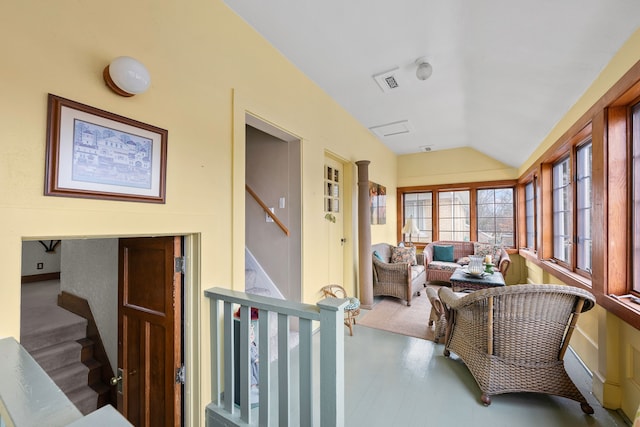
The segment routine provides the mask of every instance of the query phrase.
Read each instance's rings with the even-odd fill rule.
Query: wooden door
[[[343,166],[341,163],[330,157],[325,156],[325,215],[328,215],[326,224],[328,236],[328,284],[344,284],[344,273],[343,269],[344,257],[344,247],[343,202],[344,181]]]
[[[119,239],[118,357],[121,380],[118,390],[118,410],[135,426],[176,426],[181,424],[181,384],[176,384],[176,370],[181,366],[181,273],[175,271],[175,258],[181,256],[181,237],[161,237],[157,238],[137,238]]]

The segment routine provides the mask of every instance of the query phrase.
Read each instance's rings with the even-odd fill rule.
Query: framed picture
[[[371,225],[386,224],[386,187],[371,181],[369,183],[369,199],[370,203]]]
[[[156,203],[165,203],[166,176],[167,130],[162,129],[50,94],[48,98],[48,120],[46,152],[45,195]]]

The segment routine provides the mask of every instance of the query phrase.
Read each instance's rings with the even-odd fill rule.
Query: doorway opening
[[[45,246],[38,241],[23,240],[22,253],[23,296],[21,310],[21,342],[72,401],[84,413],[88,413],[105,404],[111,404],[122,412],[122,404],[118,405],[118,389],[126,385],[117,381],[123,361],[118,352],[119,335],[122,331],[122,317],[119,313],[119,270],[122,263],[119,248],[120,241],[126,239],[97,237],[82,239],[60,239],[53,251],[46,251]],[[196,319],[194,298],[199,292],[191,276],[193,263],[191,258],[186,264],[185,274],[180,276],[176,286],[179,314],[171,332],[172,342],[164,342],[168,346],[178,343],[175,350],[178,360],[189,367],[187,381],[197,375],[198,367],[193,364],[196,332],[189,324],[197,325],[196,321],[185,322],[185,319]],[[168,425],[188,424],[197,414],[193,413],[193,389],[197,389],[192,380],[187,386],[189,391],[184,393],[183,385],[178,384],[177,389],[180,405],[174,407],[176,416],[162,422]],[[190,259],[194,254],[196,236],[135,239],[154,244],[163,239],[178,242],[171,250],[171,269],[175,268],[174,254],[183,255],[183,250]],[[54,317],[68,323],[62,329],[74,329],[70,335],[56,335],[53,321],[44,321],[46,312],[52,312]],[[160,360],[165,369],[163,376],[175,381],[174,367],[164,366],[168,361]],[[161,386],[157,382],[134,392],[146,400],[145,393]],[[83,386],[66,374],[73,371],[88,379]],[[158,336],[159,326],[149,325],[142,328],[152,336]],[[156,293],[151,298],[157,312],[161,302]],[[139,254],[151,253],[155,248],[140,248]],[[29,345],[29,334],[36,340]],[[45,348],[57,345],[63,349]],[[158,358],[158,354],[152,354],[150,358]],[[115,386],[108,385],[115,378]],[[91,397],[90,388],[96,393]],[[48,336],[49,342],[41,341]]]
[[[245,183],[246,187],[245,206],[245,292],[257,292],[298,302],[302,301],[302,195],[301,172],[301,139],[249,114],[245,114]],[[271,213],[267,213],[266,207]]]

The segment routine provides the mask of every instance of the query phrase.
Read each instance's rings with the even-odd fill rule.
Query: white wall
[[[65,291],[85,299],[88,301],[110,362],[113,369],[117,369],[118,307],[118,239],[89,239],[87,240],[66,240],[62,241],[61,270],[61,291]]]
[[[60,251],[61,253],[60,245],[57,246],[54,252],[46,252],[44,246],[38,241],[24,241],[22,245],[21,275],[26,276],[50,273],[56,273],[60,271]],[[38,263],[42,263],[42,269],[37,269]],[[45,244],[49,245],[49,241],[45,241]]]

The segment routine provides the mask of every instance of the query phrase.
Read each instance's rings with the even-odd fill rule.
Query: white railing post
[[[322,409],[321,418],[321,427],[343,427],[345,410],[344,401],[345,386],[344,379],[344,308],[347,304],[346,300],[331,298],[327,298],[317,304],[320,309],[320,405]]]
[[[256,424],[251,413],[249,366],[249,327],[251,306],[259,311],[258,348],[261,363],[259,375],[259,407],[257,425],[262,426],[271,426],[273,413],[277,411],[277,422],[279,426],[298,425],[305,427],[313,425],[313,413],[319,414],[321,427],[344,427],[344,307],[348,304],[348,300],[333,298],[326,299],[315,305],[304,304],[244,293],[221,288],[212,288],[204,292],[210,300],[212,399],[206,410],[206,426],[244,426]],[[299,394],[296,399],[291,394],[289,326],[291,317],[299,319]],[[270,356],[270,313],[277,313],[278,359],[278,375],[277,384],[278,408],[272,408]],[[313,407],[318,403],[313,397],[313,363],[312,322],[320,321],[320,406]],[[239,385],[240,403],[239,415],[234,403],[236,380]],[[291,420],[292,404],[299,404],[299,420]],[[240,319],[234,322],[233,315],[234,304],[240,305]],[[237,338],[233,334],[236,327],[240,330]],[[219,397],[224,389],[224,398]],[[218,325],[222,319],[222,328]]]

